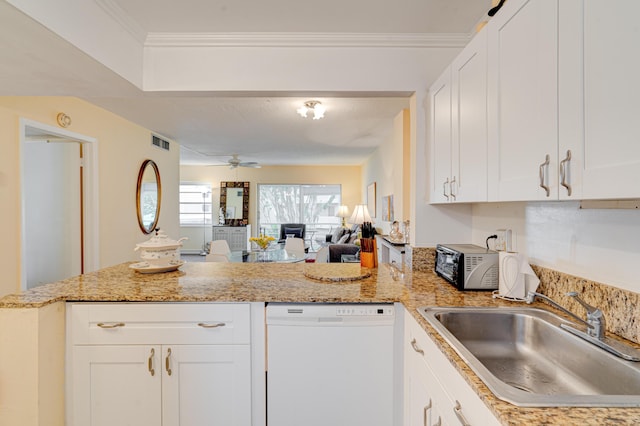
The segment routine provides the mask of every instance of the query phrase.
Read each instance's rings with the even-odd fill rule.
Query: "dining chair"
[[[225,256],[231,253],[230,247],[229,246],[226,240],[215,240],[210,242],[210,247],[209,254],[225,255]]]
[[[207,262],[230,262],[230,261],[228,256],[223,254],[211,254],[211,253],[206,255],[205,260]]]
[[[329,261],[329,246],[325,246],[321,248],[316,252],[315,263],[328,263]]]
[[[298,257],[305,257],[305,253],[304,240],[300,238],[294,238],[285,238],[285,244],[284,248],[287,253],[291,253]]]

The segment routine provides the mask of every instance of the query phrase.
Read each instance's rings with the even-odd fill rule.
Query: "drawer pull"
[[[414,351],[421,354],[422,355],[424,355],[424,351],[417,345],[417,342],[415,338],[411,340],[411,345]]]
[[[568,197],[572,195],[572,190],[571,186],[568,182],[567,176],[568,174],[568,169],[569,163],[571,159],[571,150],[567,150],[566,158],[562,160],[560,164],[561,166],[560,170],[561,174],[561,185],[566,188]]]
[[[450,189],[449,181],[448,177],[443,184],[443,196],[446,197],[447,202],[449,200],[449,196],[447,193],[447,187],[448,185]]]
[[[423,426],[428,426],[427,423],[428,412],[432,407],[432,402],[430,398],[428,404],[424,406],[423,411]]]
[[[462,426],[471,426],[463,414],[460,402],[456,399],[456,404],[454,408],[453,409],[456,416],[460,422]]]
[[[196,324],[200,327],[205,328],[215,328],[225,326],[226,324],[222,322],[216,323],[201,323],[203,322]]]
[[[170,367],[170,362],[171,352],[172,354],[171,348],[168,348],[167,351],[167,355],[165,361],[165,368],[167,372],[167,373],[170,377],[172,373],[172,371]]]
[[[100,322],[102,323],[97,323],[97,326],[104,329],[111,329],[115,328],[124,327],[125,325],[126,324],[121,322],[117,323],[104,323]]]
[[[155,350],[153,347],[150,352],[150,355],[148,359],[148,371],[149,371],[151,376],[154,376],[155,374],[155,370],[153,366],[153,363],[155,354]]]
[[[548,185],[545,185],[546,180],[545,177],[545,168],[549,168],[548,167],[550,163],[550,156],[547,154],[545,158],[545,162],[541,163],[539,167],[539,176],[540,182],[539,186],[544,189],[547,197],[549,197],[550,193],[550,189]]]
[[[438,420],[434,423],[433,422],[432,426],[442,426],[442,421],[440,416],[438,416]]]

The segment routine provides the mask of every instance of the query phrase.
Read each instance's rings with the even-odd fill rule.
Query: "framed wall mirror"
[[[150,234],[157,226],[159,217],[161,201],[161,185],[159,169],[157,165],[153,160],[147,159],[141,165],[138,176],[136,194],[136,204],[137,216],[140,229],[145,234]]]
[[[248,225],[249,205],[249,182],[221,182],[220,187],[220,204],[225,216],[225,225],[236,226]]]

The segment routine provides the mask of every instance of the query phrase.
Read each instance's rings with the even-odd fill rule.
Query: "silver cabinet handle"
[[[539,167],[539,172],[540,184],[539,186],[545,190],[547,198],[550,194],[550,190],[549,186],[545,185],[545,168],[546,166],[547,168],[550,163],[550,156],[547,154],[545,158],[545,162],[541,163]]]
[[[222,322],[216,323],[201,323],[203,322],[196,324],[200,327],[205,328],[213,328],[222,327],[226,325],[226,324]]]
[[[172,373],[172,371],[170,367],[170,361],[171,353],[171,348],[168,348],[167,351],[167,355],[165,361],[165,368],[167,372],[167,373],[170,377]]]
[[[126,324],[121,322],[115,323],[105,323],[99,322],[101,323],[97,323],[97,326],[104,329],[111,329],[115,328],[124,327],[125,325]]]
[[[447,187],[449,184],[449,178],[447,178],[443,184],[443,194],[446,199],[449,200],[449,195],[447,193]]]
[[[455,414],[462,426],[471,426],[470,424],[466,419],[462,412],[461,403],[457,400],[456,399],[456,403],[453,409]]]
[[[151,376],[154,376],[155,374],[155,370],[153,366],[153,363],[155,354],[155,350],[153,347],[150,352],[150,355],[148,359],[148,371],[149,371]]]
[[[456,177],[454,176],[450,183],[450,194],[452,199],[453,197],[453,200],[456,200],[456,195],[457,191],[453,189],[456,188]]]
[[[423,411],[423,426],[428,426],[427,423],[427,416],[428,412],[432,407],[432,401],[430,398],[428,404],[424,406]]]
[[[424,355],[424,351],[417,345],[417,342],[415,338],[411,340],[411,345],[415,352],[419,353],[422,355]]]
[[[571,159],[571,151],[567,150],[566,157],[560,163],[561,185],[567,189],[567,195],[571,196],[572,192],[571,185],[567,181],[568,169],[568,164]]]

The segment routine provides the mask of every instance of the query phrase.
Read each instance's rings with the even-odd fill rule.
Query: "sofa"
[[[334,262],[340,263],[342,261],[341,256],[345,254],[353,255],[359,253],[360,247],[354,244],[329,244],[319,250],[316,254],[315,261],[319,263]]]
[[[357,232],[360,225],[354,225],[350,228],[338,227],[330,234],[326,234],[325,239],[325,244],[353,244],[357,238]]]

